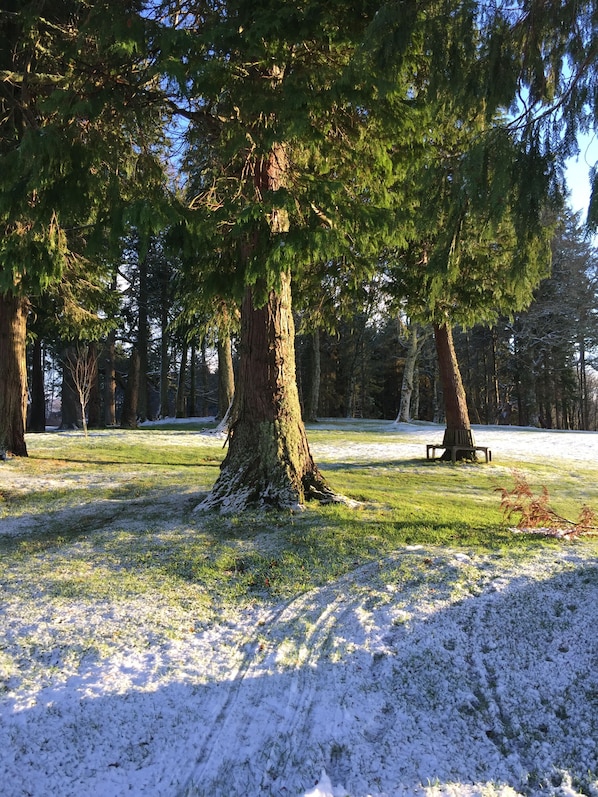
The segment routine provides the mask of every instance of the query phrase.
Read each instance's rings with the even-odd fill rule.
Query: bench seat
[[[426,456],[428,460],[432,459],[432,460],[436,459],[435,453],[437,449],[447,450],[451,452],[451,459],[452,463],[456,463],[457,453],[463,451],[471,454],[475,454],[475,452],[480,451],[484,453],[486,463],[491,462],[492,458],[491,450],[487,447],[474,445],[450,445],[448,446],[444,444],[426,444]]]

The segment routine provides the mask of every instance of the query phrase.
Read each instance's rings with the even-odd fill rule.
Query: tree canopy
[[[290,304],[290,274],[311,297],[322,283],[359,287],[381,270],[392,270],[396,290],[415,316],[466,325],[524,307],[549,265],[549,241],[563,191],[563,160],[575,150],[577,134],[596,127],[596,5],[592,1],[545,4],[539,0],[484,3],[456,0],[329,2],[161,0],[27,2],[11,0],[0,13],[0,280],[4,317],[25,318],[29,300],[65,279],[64,297],[82,295],[69,284],[87,271],[99,285],[111,282],[109,244],[120,245],[131,231],[139,236],[142,258],[152,236],[168,228],[167,242],[182,269],[183,291],[203,294],[190,308],[237,304],[250,313],[283,295]],[[21,399],[0,398],[0,428],[5,406],[21,406],[24,388],[21,376]],[[596,224],[598,202],[592,202],[589,222]],[[23,372],[16,358],[11,373]],[[184,171],[182,185],[173,172]]]

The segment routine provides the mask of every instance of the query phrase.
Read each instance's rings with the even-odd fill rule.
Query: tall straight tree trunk
[[[2,369],[0,381],[0,452],[20,456],[28,456],[25,438],[25,432],[27,397],[26,337],[27,318],[29,303],[26,298],[0,294],[0,368]]]
[[[306,421],[313,422],[317,421],[319,403],[321,376],[321,363],[320,334],[319,330],[316,326],[310,337],[311,347],[311,356],[309,359],[309,377],[306,406]]]
[[[578,381],[579,401],[580,429],[585,430],[589,429],[589,407],[587,383],[585,338],[582,333],[579,337]]]
[[[203,337],[201,343],[201,382],[202,402],[201,417],[207,417],[209,413],[209,369],[207,357],[207,346],[205,337]]]
[[[465,392],[462,381],[454,346],[452,330],[449,324],[434,324],[434,334],[441,382],[443,391],[446,425],[443,444],[447,446],[459,444],[475,445],[469,417]],[[450,452],[446,451],[442,458],[450,458]]]
[[[191,346],[189,364],[189,393],[187,407],[187,413],[189,417],[197,417],[198,413],[197,397],[197,347],[196,340],[192,339]],[[205,361],[205,339],[201,342],[202,368]],[[202,374],[202,398],[205,403],[205,394],[203,390],[203,372]],[[204,417],[207,413],[201,413]]]
[[[123,405],[120,428],[137,429],[137,412],[139,389],[140,357],[135,346],[131,351],[128,376]]]
[[[217,347],[218,359],[218,416],[221,421],[225,418],[233,400],[235,388],[234,381],[234,375],[232,355],[232,346],[230,334],[224,333],[221,329],[219,336]]]
[[[32,345],[31,358],[32,369],[31,370],[31,401],[28,425],[29,431],[34,432],[44,432],[46,424],[46,407],[45,394],[44,371],[42,342],[40,336],[36,335]]]
[[[115,359],[115,341],[116,335],[115,331],[111,331],[108,336],[106,346],[106,350],[104,364],[105,371],[104,384],[104,422],[107,427],[114,427],[116,424],[116,382]]]
[[[188,346],[186,340],[183,344],[179,373],[176,400],[176,418],[183,418],[187,417],[187,405],[186,401],[187,397],[186,388],[188,357]]]
[[[409,423],[411,419],[411,403],[414,387],[414,377],[419,349],[418,328],[416,324],[412,323],[409,330],[409,337],[402,379],[399,411],[395,423]]]
[[[170,371],[169,340],[168,326],[169,322],[168,312],[169,308],[168,290],[169,282],[167,273],[163,273],[160,278],[160,329],[161,333],[160,352],[160,404],[159,417],[169,417],[170,412],[169,399],[169,375]]]
[[[148,275],[147,258],[145,257],[139,262],[139,290],[138,329],[136,349],[139,355],[139,384],[137,414],[142,421],[148,419],[148,359],[149,337],[148,314]]]
[[[108,427],[112,427],[116,426],[116,330],[111,330],[107,336],[104,361],[104,424]],[[113,273],[110,289],[114,294],[117,290],[117,275]]]
[[[221,468],[221,473],[210,494],[199,508],[219,508],[224,512],[236,512],[250,506],[283,508],[300,505],[310,497],[332,500],[334,495],[325,484],[311,456],[301,414],[296,380],[294,341],[295,333],[291,302],[290,276],[283,274],[279,291],[270,291],[267,303],[260,308],[254,305],[252,288],[246,288],[241,314],[240,364],[236,387],[236,418],[230,430],[229,450]]]

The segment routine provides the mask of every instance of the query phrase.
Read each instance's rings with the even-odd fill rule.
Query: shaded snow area
[[[40,588],[38,601],[23,600],[18,588],[4,589],[0,613],[0,794],[9,797],[263,797],[397,797],[421,795],[432,797],[598,796],[598,567],[590,543],[578,541],[545,547],[520,559],[499,554],[469,554],[445,548],[407,546],[382,561],[359,568],[333,583],[277,605],[240,610],[214,625],[193,624],[193,609],[148,604],[147,596],[129,595],[117,601],[62,600],[61,606]],[[477,436],[495,450],[520,445],[529,457],[561,453],[559,434],[495,430]],[[434,441],[433,430],[415,427],[407,447]],[[587,441],[586,460],[596,456],[598,435],[579,436]],[[341,455],[359,457],[359,450],[347,445]]]

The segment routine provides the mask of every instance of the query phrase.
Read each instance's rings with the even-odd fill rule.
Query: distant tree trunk
[[[210,410],[210,373],[207,355],[207,344],[204,336],[201,345],[201,379],[202,401],[202,417],[208,417]]]
[[[129,365],[129,370],[123,405],[121,420],[121,428],[133,429],[137,428],[137,410],[139,391],[140,357],[137,349],[133,348],[131,353]]]
[[[160,364],[160,408],[159,415],[162,417],[168,417],[170,412],[169,401],[169,379],[170,367],[169,344],[168,336],[165,326],[162,330],[160,349],[161,353]]]
[[[309,359],[309,377],[306,406],[305,411],[306,420],[310,422],[316,422],[318,415],[321,375],[321,361],[320,338],[319,328],[315,327],[310,337],[311,343],[311,356]]]
[[[202,398],[201,403],[201,416],[206,417],[210,415],[210,408],[211,404],[210,397],[210,370],[206,338],[202,338],[200,347],[201,355],[200,363],[201,393]]]
[[[137,415],[143,422],[148,416],[148,360],[149,338],[148,315],[148,291],[147,258],[142,258],[139,264],[139,288],[138,331],[136,348],[139,355],[139,383]]]
[[[280,292],[270,291],[266,305],[254,307],[252,288],[246,288],[241,314],[240,365],[236,389],[236,419],[231,428],[229,449],[217,481],[201,508],[219,508],[224,512],[239,511],[249,506],[274,507],[293,507],[311,497],[332,499],[333,495],[323,480],[311,456],[301,414],[295,373],[294,326],[291,303],[290,276],[282,274]]]
[[[218,416],[220,420],[224,419],[233,399],[235,389],[233,364],[232,355],[232,346],[230,334],[226,334],[220,331],[217,347],[218,359]]]
[[[191,343],[189,370],[189,393],[187,405],[187,413],[189,417],[197,417],[197,359],[196,342],[194,337]],[[203,399],[204,403],[206,394],[203,388],[203,367],[205,363],[205,339],[202,339],[201,347],[202,361],[202,387]]]
[[[29,308],[28,299],[0,294],[0,362],[2,370],[0,381],[0,452],[24,457],[28,455],[25,440],[25,430],[27,399],[26,336],[27,317]]]
[[[585,335],[579,334],[579,341],[578,379],[579,401],[580,429],[585,430],[589,430],[589,407],[586,362]]]
[[[168,325],[169,321],[168,314],[169,307],[168,296],[168,289],[169,283],[167,273],[162,273],[160,279],[160,330],[161,334],[160,353],[160,406],[159,415],[162,417],[168,417],[170,412],[169,401],[169,375],[170,371],[169,340]]]
[[[414,387],[414,377],[419,349],[418,328],[416,324],[412,323],[409,332],[408,345],[405,360],[402,381],[399,412],[395,422],[400,423],[409,423],[411,419],[411,403]]]
[[[446,423],[443,444],[448,446],[458,444],[475,445],[470,422],[465,393],[455,352],[451,327],[447,324],[435,324],[434,333],[441,381],[443,391]],[[442,458],[450,458],[450,452],[445,452]]]
[[[410,407],[410,415],[412,419],[418,419],[420,416],[420,370],[418,362],[416,362],[414,373],[414,387]]]
[[[188,346],[186,342],[184,342],[182,351],[176,399],[176,418],[183,418],[187,417],[186,406],[186,381],[187,373],[188,351]]]
[[[44,432],[46,425],[46,404],[42,342],[40,336],[36,335],[32,347],[31,393],[31,402],[30,406],[28,427],[30,432]]]
[[[106,426],[111,427],[116,426],[116,383],[115,360],[115,337],[116,333],[113,331],[109,333],[106,344],[106,351],[104,363],[105,372],[104,383],[104,422]]]

